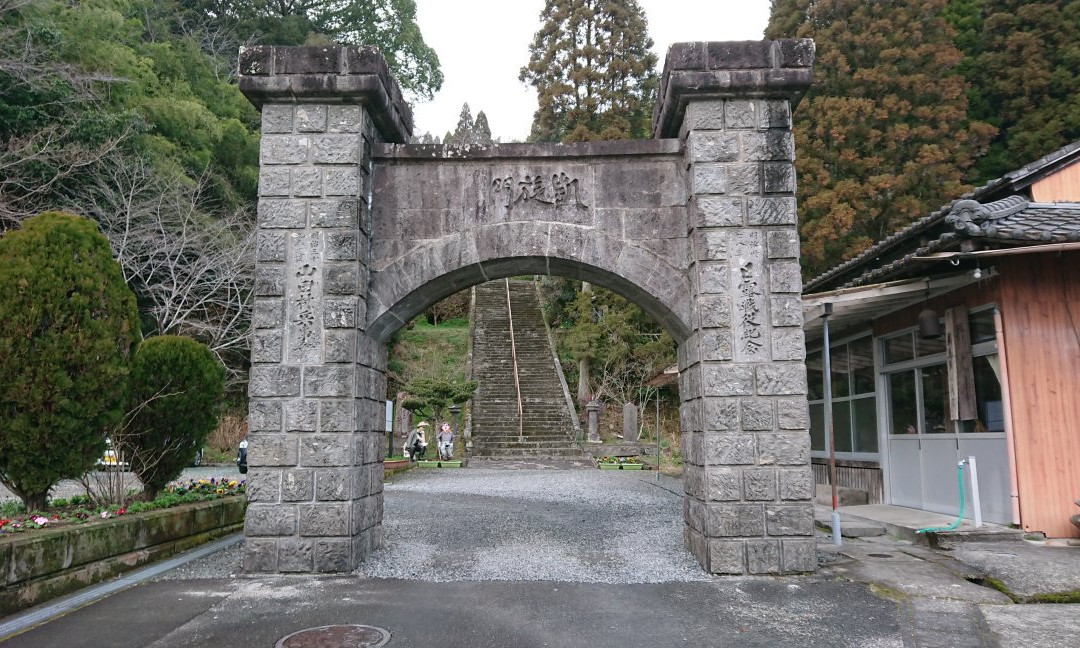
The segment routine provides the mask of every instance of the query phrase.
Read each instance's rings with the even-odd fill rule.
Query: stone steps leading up
[[[518,458],[561,457],[580,456],[581,450],[573,441],[575,432],[555,366],[535,286],[529,281],[511,281],[509,285],[518,373],[515,383],[509,319],[507,309],[507,284],[503,279],[476,286],[473,343],[473,378],[480,383],[473,401],[472,429],[473,455],[498,458],[504,455]],[[521,389],[522,421],[518,417],[518,385]],[[519,429],[524,433],[524,439],[518,437]]]
[[[563,458],[580,458],[584,456],[580,448],[564,448],[560,449],[550,448],[541,448],[530,450],[495,448],[474,448],[473,455],[490,459],[540,459]]]

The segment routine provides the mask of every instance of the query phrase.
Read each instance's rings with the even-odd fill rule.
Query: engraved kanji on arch
[[[582,200],[581,182],[579,178],[573,177],[562,171],[558,171],[549,176],[539,173],[515,177],[513,174],[505,175],[494,175],[491,185],[492,192],[501,198],[503,206],[509,208],[518,203],[534,202],[560,208],[571,206],[581,208],[589,207]]]

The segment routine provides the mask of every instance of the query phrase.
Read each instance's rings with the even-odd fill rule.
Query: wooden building
[[[1080,495],[1080,142],[1076,142],[979,188],[878,243],[860,255],[808,282],[804,288],[813,458],[817,483],[827,482],[828,437],[824,423],[824,404],[831,403],[839,485],[867,490],[871,501],[957,514],[957,462],[975,456],[983,518],[1055,537],[1080,537],[1069,518]],[[824,397],[824,314],[828,310],[831,387],[829,398]]]

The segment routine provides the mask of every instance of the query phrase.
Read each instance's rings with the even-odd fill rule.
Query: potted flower
[[[644,464],[637,456],[625,457],[619,457],[606,456],[596,459],[597,467],[603,470],[644,470]]]

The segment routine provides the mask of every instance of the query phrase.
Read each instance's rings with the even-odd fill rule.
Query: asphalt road
[[[387,646],[428,648],[533,647],[722,646],[903,647],[895,605],[870,595],[864,587],[838,583],[811,583],[803,579],[729,579],[706,582],[621,585],[545,582],[437,582],[350,578],[277,577],[153,582],[133,588],[0,644],[28,648],[95,648],[106,646],[200,647],[205,646],[268,647],[297,630],[335,624],[366,624],[386,629],[393,636]]]

